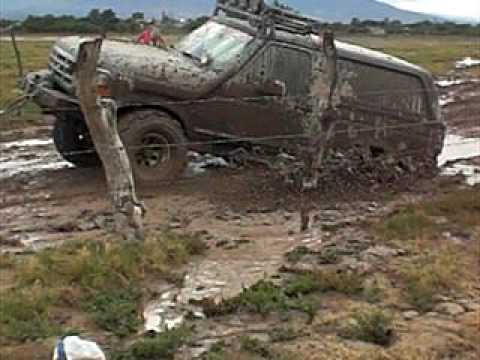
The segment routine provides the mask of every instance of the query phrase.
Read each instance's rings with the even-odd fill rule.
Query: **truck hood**
[[[173,49],[162,49],[150,46],[118,41],[104,40],[99,63],[99,67],[109,72],[114,82],[125,91],[138,94],[143,93],[151,93],[172,98],[193,98],[199,96],[202,89],[217,79],[218,74],[208,68],[202,67],[195,61]],[[71,55],[74,62],[76,61],[80,44],[88,39],[77,36],[60,38],[55,46]]]

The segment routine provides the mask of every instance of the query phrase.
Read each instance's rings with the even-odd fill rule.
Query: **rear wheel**
[[[87,127],[80,114],[72,113],[66,113],[61,116],[58,116],[54,124],[53,137],[55,145],[58,151],[64,159],[78,167],[83,168],[87,168],[100,166],[101,162],[92,141]]]
[[[187,162],[187,155],[186,138],[182,128],[178,122],[167,114],[159,111],[149,110],[143,110],[128,113],[120,117],[119,124],[119,132],[123,142],[127,149],[135,177],[137,183],[144,185],[155,185],[163,181],[169,181],[174,180],[181,176],[185,169]]]

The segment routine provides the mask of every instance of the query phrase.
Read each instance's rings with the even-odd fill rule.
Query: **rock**
[[[376,246],[369,249],[364,254],[374,256],[378,257],[383,258],[393,257],[398,255],[398,250],[384,246]]]
[[[405,320],[409,321],[414,319],[420,316],[420,315],[417,311],[413,311],[411,310],[412,311],[407,311],[403,313],[403,316]]]
[[[451,298],[444,295],[438,294],[436,295],[434,295],[433,298],[434,301],[440,303],[451,303],[452,301],[452,299]]]
[[[457,316],[462,314],[466,311],[465,310],[462,306],[456,303],[449,302],[445,302],[440,304],[435,307],[435,311],[442,314],[453,316]]]
[[[467,312],[480,312],[480,303],[477,303],[471,300],[466,299],[462,299],[457,301],[458,304],[462,305]]]

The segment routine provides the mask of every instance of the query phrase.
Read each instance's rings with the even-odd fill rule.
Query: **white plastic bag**
[[[106,360],[104,353],[96,343],[84,340],[76,336],[70,336],[72,337],[67,337],[62,340],[58,342],[54,352],[53,360]]]

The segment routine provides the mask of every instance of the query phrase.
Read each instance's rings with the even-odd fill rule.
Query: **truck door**
[[[205,124],[215,124],[216,129],[220,132],[233,137],[248,138],[268,138],[274,136],[281,137],[285,135],[302,134],[301,122],[302,118],[297,105],[306,99],[308,93],[312,67],[311,53],[307,50],[299,47],[276,43],[271,43],[265,47],[248,62],[243,68],[220,89],[217,97],[213,99],[209,106],[214,112],[209,114],[210,119],[205,121]],[[202,123],[197,123],[202,127]]]

